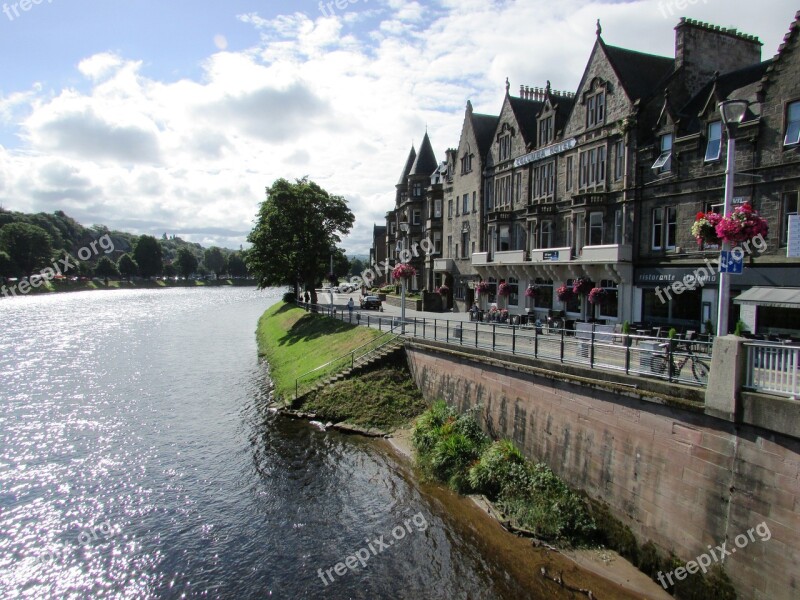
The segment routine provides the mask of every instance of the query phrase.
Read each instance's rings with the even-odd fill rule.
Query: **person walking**
[[[354,302],[352,298],[352,296],[348,301],[347,305],[350,317],[350,320],[352,320],[352,315],[354,307]]]

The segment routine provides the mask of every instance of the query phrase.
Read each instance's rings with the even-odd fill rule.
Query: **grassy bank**
[[[650,541],[640,546],[630,529],[614,517],[605,505],[573,491],[544,464],[529,462],[510,440],[491,441],[481,430],[474,411],[461,414],[440,400],[417,419],[412,436],[418,466],[427,477],[446,483],[458,493],[482,493],[503,513],[513,527],[557,544],[581,546],[603,546],[613,549],[657,582],[658,573],[667,573],[685,565],[674,556],[664,556]],[[706,575],[695,574],[670,586],[668,591],[681,600],[733,600],[737,596],[727,575],[717,567],[712,567]]]
[[[307,312],[293,305],[280,302],[266,311],[259,320],[257,334],[259,354],[266,358],[270,366],[270,372],[275,388],[276,399],[293,399],[296,378],[377,338],[381,333],[374,330],[344,323],[316,314]],[[316,377],[312,376],[303,380],[306,385],[327,375],[327,371],[321,371]]]

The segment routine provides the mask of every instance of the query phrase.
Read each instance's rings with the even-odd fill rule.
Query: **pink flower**
[[[392,273],[392,278],[396,280],[413,277],[417,273],[415,268],[411,265],[407,263],[399,263],[393,268]]]
[[[600,303],[605,296],[606,292],[603,288],[593,287],[589,293],[588,300],[592,305]]]
[[[573,290],[574,294],[579,295],[584,295],[588,293],[595,286],[588,278],[580,277],[573,281]]]
[[[556,292],[558,299],[563,302],[568,302],[573,298],[574,294],[573,288],[564,284],[557,289]]]

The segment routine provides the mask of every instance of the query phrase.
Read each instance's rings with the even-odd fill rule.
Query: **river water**
[[[257,359],[254,332],[258,318],[281,294],[238,288],[212,288],[71,293],[0,301],[0,598],[525,598],[534,596],[487,553],[473,526],[452,508],[451,494],[421,485],[382,443],[319,431],[307,424],[275,417],[268,409],[268,367]],[[360,552],[365,566],[335,569],[335,565]]]

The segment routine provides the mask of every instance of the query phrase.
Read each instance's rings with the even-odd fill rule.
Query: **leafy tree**
[[[107,257],[102,257],[98,262],[95,268],[95,276],[106,278],[113,277],[118,277],[120,273],[115,263]]]
[[[198,261],[193,252],[188,247],[181,247],[177,253],[177,266],[178,270],[183,277],[188,277],[196,271],[198,266]]]
[[[349,271],[349,275],[354,276],[359,276],[364,271],[366,267],[365,262],[358,258],[352,258],[350,261]]]
[[[124,253],[119,259],[117,263],[117,268],[122,276],[129,280],[138,273],[138,266],[131,256],[127,253]]]
[[[162,250],[158,241],[154,236],[142,235],[136,243],[133,258],[139,268],[140,276],[147,278],[160,274],[163,268]]]
[[[225,271],[226,265],[226,260],[222,250],[218,247],[215,246],[205,250],[203,262],[208,269],[216,275],[217,279]]]
[[[177,275],[177,269],[173,263],[163,265],[163,275],[166,277],[173,277]]]
[[[238,252],[233,252],[228,258],[228,271],[231,276],[238,277],[244,277],[248,275],[248,270],[245,261],[242,257],[242,253]]]
[[[14,277],[17,273],[17,267],[11,259],[9,255],[4,251],[0,251],[0,278],[7,277]]]
[[[52,247],[50,234],[39,226],[18,222],[3,226],[0,230],[0,249],[4,250],[25,275],[29,275],[51,263]]]
[[[256,276],[260,288],[290,284],[294,286],[294,293],[297,298],[300,283],[313,292],[315,283],[327,275],[331,250],[352,228],[354,217],[343,197],[332,195],[313,182],[303,178],[292,183],[284,179],[278,179],[267,190],[267,199],[261,203],[256,225],[247,237],[252,246],[245,256],[248,270]]]

